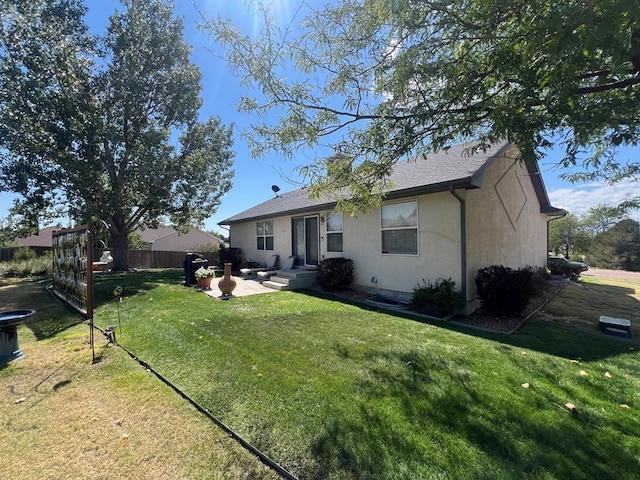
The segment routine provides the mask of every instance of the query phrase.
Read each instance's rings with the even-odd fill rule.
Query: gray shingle
[[[476,143],[466,143],[451,147],[449,150],[430,154],[425,158],[421,157],[408,161],[399,162],[395,165],[390,179],[394,184],[387,197],[399,197],[448,189],[450,185],[459,188],[470,188],[479,187],[483,170],[511,144],[504,142],[490,147],[484,152],[469,155],[468,151]],[[281,195],[250,208],[219,223],[223,225],[286,214],[293,214],[330,207],[336,202],[331,199],[309,199],[306,187]]]

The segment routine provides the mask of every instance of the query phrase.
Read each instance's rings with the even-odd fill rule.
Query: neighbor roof
[[[487,150],[470,155],[469,151],[477,143],[464,143],[436,153],[395,164],[390,179],[393,186],[386,198],[398,198],[420,194],[445,191],[451,188],[480,188],[485,169],[513,145],[507,142],[489,146]],[[220,222],[219,225],[225,225],[271,217],[284,214],[297,214],[324,208],[329,208],[335,205],[335,200],[327,197],[320,199],[310,199],[308,195],[308,187],[279,195]],[[561,214],[561,210],[551,207],[540,175],[534,162],[526,163],[544,214]]]
[[[152,243],[165,237],[172,236],[170,235],[184,236],[196,232],[202,235],[206,235],[222,243],[222,240],[215,236],[196,227],[190,226],[188,233],[182,233],[171,227],[161,226],[160,227],[154,228],[143,227],[135,231],[140,235],[140,238],[143,242]]]
[[[58,231],[63,229],[63,227],[57,226],[50,226],[41,229],[35,234],[22,238],[17,238],[13,240],[17,245],[21,245],[33,247],[52,247],[52,240],[53,232]]]

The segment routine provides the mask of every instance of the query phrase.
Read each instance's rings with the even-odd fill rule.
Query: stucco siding
[[[292,218],[313,217],[318,219],[318,256],[302,249],[301,230],[296,232],[296,251],[311,258],[307,265],[330,257],[345,257],[354,260],[355,276],[354,286],[372,292],[408,297],[422,280],[452,279],[466,295],[466,313],[478,307],[475,278],[479,269],[498,264],[514,268],[528,266],[545,267],[547,252],[547,215],[562,215],[563,211],[551,205],[535,162],[517,162],[518,148],[507,142],[499,142],[470,156],[469,152],[480,145],[473,143],[465,143],[435,154],[396,164],[389,178],[394,186],[384,205],[412,201],[410,205],[392,206],[354,217],[343,217],[342,252],[327,252],[329,238],[334,249],[339,245],[339,239],[327,233],[327,223],[338,227],[338,219],[329,216],[332,203],[328,198],[310,199],[306,188],[284,193],[233,216],[221,223],[231,226],[231,246],[242,248],[244,258],[265,262],[274,252],[282,259],[292,254]],[[256,220],[271,219],[274,223],[274,251],[258,251],[256,247]],[[315,223],[306,221],[304,231],[315,231]],[[417,221],[417,253],[412,230]],[[386,252],[411,252],[400,254],[383,253],[383,239]],[[307,248],[316,246],[308,243]]]
[[[450,193],[440,193],[405,199],[407,200],[418,199],[418,255],[382,254],[380,210],[353,218],[345,217],[344,238],[344,256],[354,261],[355,277],[354,284],[369,290],[375,289],[388,294],[394,294],[407,297],[422,280],[433,281],[439,278],[451,278],[460,287],[461,280],[460,227],[460,213],[458,201]]]
[[[421,280],[434,281],[439,278],[452,278],[459,287],[461,283],[461,258],[460,209],[459,202],[449,193],[439,193],[409,198],[401,201],[418,200],[418,255],[383,254],[381,243],[381,214],[379,209],[371,213],[355,217],[343,216],[343,252],[327,252],[326,218],[330,210],[323,210],[306,214],[306,216],[317,216],[319,220],[320,236],[320,258],[345,257],[353,260],[355,273],[354,285],[370,290],[407,297]],[[266,262],[272,254],[277,253],[281,259],[291,255],[291,219],[296,217],[285,216],[272,219],[274,227],[274,251],[258,251],[256,247],[255,221],[231,224],[231,246],[241,248],[244,259]]]
[[[267,220],[273,221],[273,228],[274,250],[257,250],[257,243],[256,222],[252,221],[234,224],[230,226],[230,246],[236,248],[240,248],[243,259],[269,264],[273,254],[279,254],[279,265],[282,265],[283,259],[291,255],[291,217],[287,216],[281,216]]]
[[[514,161],[507,152],[506,156],[496,159],[484,174],[482,188],[466,191],[467,239],[467,299],[473,302],[477,294],[475,286],[475,277],[479,269],[492,265],[498,264],[514,268],[529,266],[544,266],[546,262],[546,241],[547,229],[546,216],[540,212],[541,207],[535,192],[527,169],[522,163]]]

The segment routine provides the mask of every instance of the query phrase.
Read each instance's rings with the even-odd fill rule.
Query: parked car
[[[570,261],[563,257],[557,257],[548,257],[548,267],[551,273],[555,275],[578,275],[582,272],[586,271],[590,268],[588,265],[582,262],[578,262]]]

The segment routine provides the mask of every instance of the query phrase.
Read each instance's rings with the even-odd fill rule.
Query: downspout
[[[449,186],[449,192],[460,202],[460,223],[461,245],[461,290],[463,301],[465,310],[468,302],[467,295],[467,254],[466,231],[466,206],[465,201],[454,189],[452,185]]]
[[[229,248],[231,248],[231,242],[230,227],[227,227],[223,225],[218,224],[219,227],[224,229],[228,231],[228,237],[229,241],[228,242]],[[224,240],[222,238],[223,242],[224,244]]]

